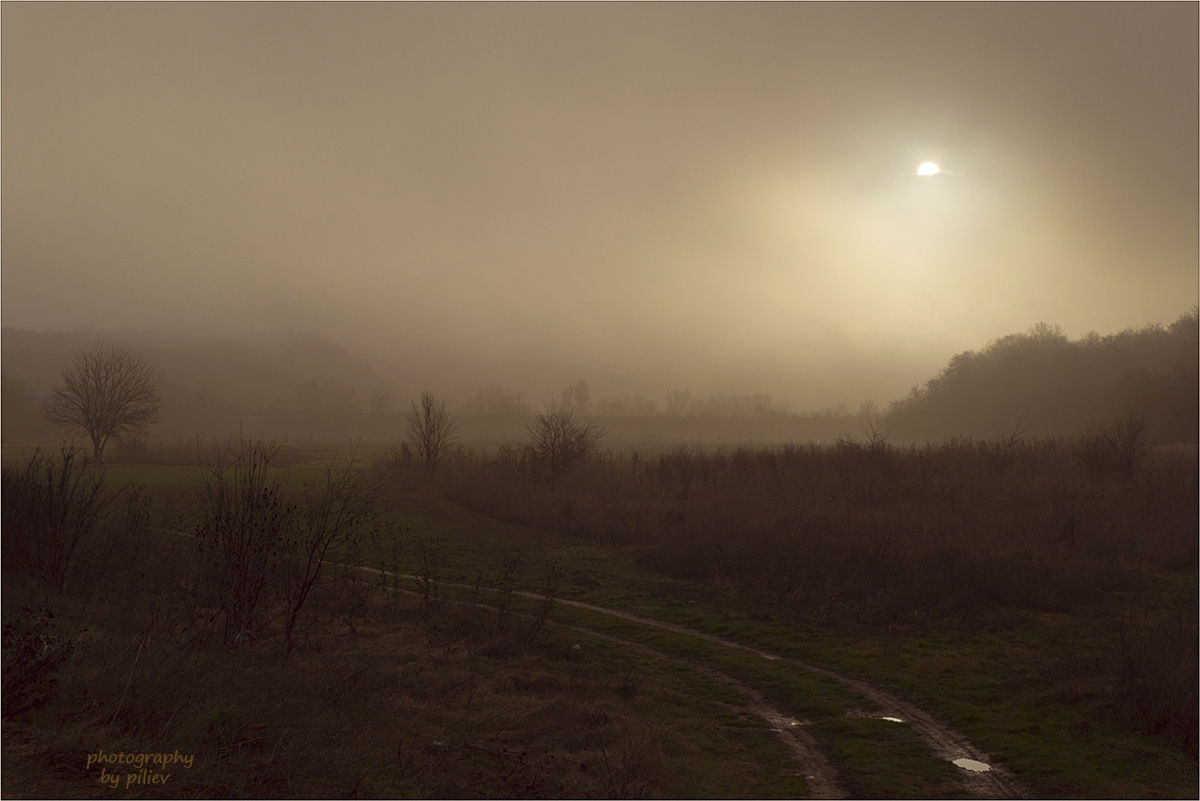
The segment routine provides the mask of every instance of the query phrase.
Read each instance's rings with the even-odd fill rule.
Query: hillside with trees
[[[1089,426],[1104,424],[1129,412],[1145,420],[1151,442],[1195,442],[1198,437],[1198,361],[1200,357],[1197,308],[1168,326],[1154,325],[1104,336],[1092,333],[1074,341],[1066,337],[1058,326],[1040,323],[1026,332],[997,339],[978,352],[968,350],[955,356],[937,376],[892,405],[885,422],[893,438],[899,441],[937,440],[952,437],[988,438],[1019,429],[1034,437],[1075,435]]]
[[[1044,324],[995,340],[981,350],[960,352],[933,378],[893,404],[882,418],[869,400],[853,415],[844,408],[807,414],[792,412],[786,402],[761,394],[693,393],[686,388],[669,391],[662,402],[644,396],[594,397],[585,380],[567,386],[558,402],[606,427],[611,445],[657,442],[753,443],[831,442],[840,437],[884,436],[893,444],[967,437],[988,439],[1018,432],[1028,437],[1072,436],[1130,413],[1144,422],[1150,443],[1195,442],[1198,438],[1198,317],[1195,308],[1172,323],[1070,340],[1058,326]],[[400,436],[409,402],[417,396],[419,379],[398,370],[378,367],[331,341],[298,334],[283,334],[242,341],[142,332],[36,332],[3,328],[3,430],[7,446],[60,442],[64,432],[48,423],[43,412],[53,386],[76,355],[103,342],[132,349],[154,366],[160,381],[163,408],[152,437],[168,439],[226,435],[232,431],[278,439],[386,439]],[[464,442],[495,446],[520,434],[540,405],[524,392],[491,385],[448,400],[460,421]]]

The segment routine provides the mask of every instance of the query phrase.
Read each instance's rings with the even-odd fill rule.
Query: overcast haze
[[[637,392],[660,398],[669,389],[773,393],[799,411],[868,398],[888,402],[935,373],[951,355],[1047,320],[1073,336],[1173,320],[1197,302],[1197,4],[702,4],[4,4],[3,9],[3,322],[32,329],[166,327],[231,335],[291,329],[325,336],[389,362],[439,392],[495,383],[544,395],[582,377],[597,398]],[[944,172],[917,178],[917,165],[932,159]]]

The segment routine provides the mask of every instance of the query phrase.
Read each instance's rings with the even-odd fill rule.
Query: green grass
[[[174,751],[196,755],[193,769],[177,771],[170,794],[185,797],[511,796],[592,797],[792,797],[806,793],[805,779],[763,722],[745,713],[724,684],[674,663],[658,661],[592,637],[577,651],[578,635],[548,631],[532,645],[521,644],[519,623],[512,621],[514,641],[492,616],[444,609],[428,619],[411,603],[373,599],[357,612],[354,632],[332,620],[317,628],[308,647],[287,660],[270,653],[169,652],[170,646],[118,635],[114,622],[87,616],[97,610],[61,602],[57,624],[67,630],[90,619],[92,634],[60,672],[56,703],[3,724],[7,796],[99,797],[110,794],[84,766],[86,754],[97,751]],[[158,794],[133,787],[128,797],[153,797]]]
[[[1094,685],[1107,679],[1085,668],[1112,644],[1112,609],[1097,610],[1094,614],[1038,613],[997,609],[976,631],[952,630],[935,624],[906,626],[885,634],[865,629],[802,631],[765,615],[756,600],[730,587],[673,581],[638,567],[635,549],[600,548],[571,538],[499,523],[438,501],[403,508],[404,538],[438,537],[443,579],[466,582],[508,553],[523,553],[514,583],[535,591],[540,571],[552,560],[560,562],[561,596],[682,624],[864,678],[910,699],[952,723],[997,760],[1008,766],[1032,792],[1049,796],[1188,796],[1197,793],[1196,762],[1187,754],[1157,737],[1135,733],[1105,708]],[[647,643],[684,658],[701,660],[757,685],[773,700],[795,704],[798,714],[837,719],[837,708],[812,701],[834,690],[786,689],[765,676],[761,660],[630,623],[559,606],[554,619],[580,621],[599,630]],[[903,787],[884,779],[853,785],[855,794],[875,796],[943,794],[936,783],[941,768],[883,771],[882,775],[928,775],[933,783]],[[831,743],[846,729],[835,725],[819,735],[836,762],[846,753]],[[926,753],[915,760],[942,766]],[[1179,576],[1163,579],[1178,590]],[[410,561],[400,566],[410,572],[419,567]],[[897,760],[901,749],[883,761]]]
[[[930,759],[926,746],[912,732],[907,725],[866,717],[840,717],[815,723],[813,732],[839,767],[852,797],[919,798],[954,798],[967,796],[958,780],[957,768],[944,761]]]
[[[494,794],[519,786],[570,795],[657,794],[678,797],[773,797],[803,795],[808,787],[785,747],[734,688],[686,664],[660,660],[561,626],[577,626],[654,648],[673,658],[717,670],[755,689],[781,712],[802,719],[854,797],[955,797],[963,793],[956,768],[935,757],[907,726],[858,716],[864,700],[832,680],[742,651],[559,603],[549,626],[532,648],[479,643],[480,632],[497,632],[496,613],[455,607],[451,602],[501,604],[501,594],[470,591],[472,583],[537,593],[554,565],[557,596],[682,625],[867,680],[946,720],[1013,773],[1033,795],[1049,797],[1189,797],[1197,795],[1196,759],[1160,737],[1136,732],[1108,707],[1105,672],[1097,668],[1114,645],[1114,622],[1125,609],[1195,593],[1194,574],[1164,574],[1146,590],[1110,594],[1094,609],[1059,612],[994,608],[967,627],[917,620],[888,628],[803,626],[756,594],[729,583],[675,580],[644,568],[638,547],[602,545],[545,530],[503,523],[437,499],[409,493],[394,500],[377,539],[360,553],[365,565],[420,575],[436,556],[437,579],[469,587],[439,587],[442,610],[425,615],[419,596],[407,596],[340,613],[362,632],[356,637],[339,632],[336,614],[316,627],[321,649],[282,663],[268,660],[214,671],[244,681],[228,694],[199,674],[172,728],[186,747],[210,749],[266,719],[270,738],[283,737],[293,720],[289,697],[307,691],[319,698],[319,732],[304,736],[280,763],[300,772],[289,774],[260,749],[218,746],[220,768],[177,791],[197,795],[471,794],[466,777],[475,776]],[[6,789],[19,794],[86,794],[71,761],[99,735],[74,717],[53,722],[48,711],[31,724],[6,725]],[[106,469],[110,483],[139,482],[151,487],[156,520],[189,530],[194,469],[110,464]],[[307,754],[346,754],[333,738],[352,720],[369,732],[394,728],[416,738],[412,746],[359,741],[364,750],[349,761],[359,783],[296,768]],[[85,692],[115,700],[133,657],[128,645],[96,688],[99,655],[77,654],[64,688],[75,701]],[[157,712],[141,710],[144,720],[110,742],[150,748]],[[507,768],[476,749],[530,744],[537,757]],[[460,754],[429,750],[465,716],[475,725]],[[510,626],[539,613],[537,599],[511,597]],[[604,733],[600,740],[558,747],[572,726]],[[294,483],[315,476],[316,464],[298,464],[279,473]],[[335,690],[347,670],[362,677],[359,689]],[[67,734],[68,749],[45,734],[47,725]],[[368,768],[371,761],[407,772],[407,778]],[[465,783],[456,784],[436,772],[451,767]],[[400,588],[419,593],[419,582],[401,579]],[[253,690],[268,685],[279,689],[259,698]],[[395,688],[379,697],[386,674]],[[85,626],[87,611],[67,615]]]

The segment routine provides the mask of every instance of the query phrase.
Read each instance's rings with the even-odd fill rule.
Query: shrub
[[[1073,446],[1073,452],[1093,480],[1100,480],[1113,470],[1126,480],[1131,479],[1147,453],[1148,447],[1146,432],[1147,425],[1145,419],[1128,409],[1123,415],[1107,425],[1088,428],[1078,437]]]
[[[1126,716],[1146,731],[1162,734],[1176,742],[1195,758],[1197,754],[1197,731],[1200,726],[1200,651],[1200,637],[1194,596],[1189,603],[1180,603],[1169,609],[1145,609],[1124,619],[1120,627],[1116,657],[1118,706]]]
[[[603,429],[592,424],[585,424],[574,421],[572,412],[564,406],[550,406],[543,412],[537,414],[534,423],[526,429],[534,454],[552,490],[567,472],[579,462],[593,453],[597,442],[606,433]]]
[[[279,446],[254,441],[242,442],[202,467],[200,475],[200,522],[196,528],[199,562],[193,585],[197,604],[210,610],[208,626],[220,626],[223,642],[236,647],[256,640],[276,617],[282,621],[286,648],[291,651],[300,614],[325,574],[326,556],[354,545],[375,520],[375,493],[363,477],[353,456],[347,465],[328,465],[320,476],[296,493],[286,490],[282,476],[269,472]]]
[[[89,576],[80,569],[85,564],[91,577],[102,572],[102,560],[111,549],[115,539],[124,530],[141,528],[145,524],[141,488],[131,485],[112,491],[106,485],[104,473],[90,468],[90,460],[78,448],[64,448],[57,458],[39,450],[27,458],[23,466],[3,467],[3,538],[6,564],[31,575],[62,591],[70,585],[86,583]],[[123,510],[110,510],[114,503],[123,494],[128,502]]]
[[[735,582],[804,618],[836,616],[843,622],[889,624],[931,615],[960,620],[995,604],[1056,611],[1082,608],[1113,588],[1140,584],[1143,566],[1195,563],[1196,472],[1185,454],[1163,452],[1141,458],[1139,481],[1099,493],[1086,485],[1069,443],[1055,440],[1022,441],[1017,428],[992,448],[966,439],[908,449],[889,447],[875,451],[863,443],[842,439],[831,447],[793,446],[781,450],[676,448],[650,460],[636,454],[586,460],[551,492],[529,480],[532,446],[502,447],[491,466],[455,464],[445,487],[456,501],[516,523],[547,526],[603,541],[638,545],[647,564],[675,576]]]
[[[200,522],[196,530],[201,572],[197,585],[222,619],[224,641],[235,645],[257,636],[265,625],[266,608],[278,589],[281,550],[296,511],[285,499],[281,483],[268,476],[268,467],[277,448],[260,443],[242,443],[201,468]]]
[[[0,636],[3,655],[2,662],[3,710],[6,717],[43,706],[53,697],[56,683],[55,674],[71,655],[74,644],[70,637],[59,630],[49,610],[24,607],[14,619],[4,625]]]

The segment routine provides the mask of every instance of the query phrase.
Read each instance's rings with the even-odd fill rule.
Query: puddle
[[[772,721],[778,726],[783,726],[787,728],[796,728],[802,726],[808,725],[810,721],[801,721],[794,718],[779,718]],[[772,728],[772,732],[780,732],[784,731],[784,728],[778,728]]]
[[[958,758],[951,761],[958,767],[975,772],[986,772],[991,770],[991,766],[985,763],[966,758]]]
[[[894,716],[879,714],[868,713],[861,710],[852,710],[846,713],[847,717],[860,718],[868,718],[880,720],[898,724],[906,724],[905,720]]]

